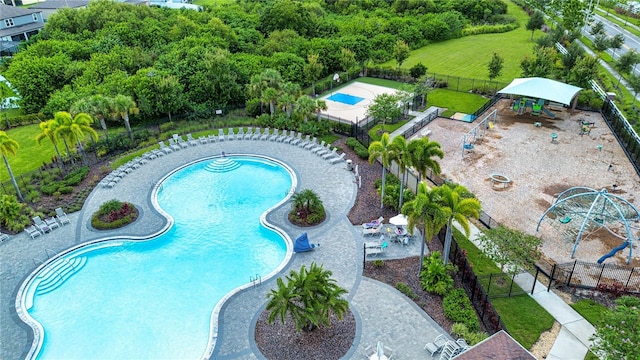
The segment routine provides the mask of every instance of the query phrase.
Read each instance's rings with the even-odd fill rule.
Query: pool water
[[[327,98],[327,99],[332,101],[344,103],[350,105],[354,105],[358,103],[363,100],[364,100],[364,98],[352,95],[341,93],[335,93]]]
[[[39,294],[37,287],[26,293],[35,294],[29,314],[44,327],[44,342],[38,357],[44,359],[200,359],[206,350],[210,334],[210,319],[212,311],[222,297],[257,276],[265,277],[281,265],[287,255],[287,244],[279,234],[261,225],[260,218],[263,213],[284,199],[292,186],[292,176],[284,167],[263,159],[230,157],[240,165],[225,171],[212,171],[212,160],[195,163],[176,172],[165,180],[157,194],[159,206],[174,219],[174,224],[167,232],[149,241],[112,241],[103,244],[122,244],[118,246],[90,246],[90,252],[85,247],[64,256],[66,262],[78,257],[87,257],[84,266],[50,292]],[[29,285],[37,286],[37,280]]]

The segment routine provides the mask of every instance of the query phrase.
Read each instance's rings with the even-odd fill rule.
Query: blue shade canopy
[[[543,99],[564,104],[570,106],[572,100],[575,96],[582,88],[545,78],[531,77],[533,78],[518,78],[513,80],[509,85],[498,92],[502,94],[509,94],[529,97],[534,98]]]
[[[294,252],[298,253],[300,252],[304,252],[312,250],[315,248],[315,244],[310,244],[307,234],[308,233],[304,233],[298,237],[295,242],[294,247]]]

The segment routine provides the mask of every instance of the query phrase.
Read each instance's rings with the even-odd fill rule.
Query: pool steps
[[[54,290],[64,283],[69,278],[78,271],[83,268],[87,261],[87,258],[83,256],[79,256],[71,259],[60,259],[54,264],[45,268],[43,272],[37,277],[38,283],[36,291],[37,295],[45,294]]]
[[[205,170],[216,173],[219,173],[231,171],[241,166],[242,164],[230,158],[223,157],[214,160],[205,166]]]

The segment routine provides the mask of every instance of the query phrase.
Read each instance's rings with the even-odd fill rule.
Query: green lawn
[[[468,114],[472,114],[489,100],[479,95],[475,94],[459,92],[445,89],[436,89],[428,93],[427,100],[427,106],[436,106],[446,108],[453,114],[455,112],[459,112]]]
[[[403,63],[402,68],[409,69],[420,61],[427,67],[429,73],[446,74],[454,74],[461,77],[479,79],[488,79],[488,64],[494,52],[498,53],[504,60],[504,65],[501,76],[494,80],[508,82],[521,75],[520,62],[525,55],[531,55],[535,42],[531,40],[531,32],[525,29],[526,23],[529,18],[525,12],[512,2],[508,2],[508,13],[516,17],[521,25],[518,29],[505,33],[473,35],[432,44],[412,51],[410,57]],[[393,60],[382,65],[392,67],[398,66]],[[535,31],[534,39],[543,36],[542,31]]]
[[[528,294],[510,297],[492,298],[491,300],[502,321],[510,333],[518,342],[528,349],[535,343],[542,333],[546,331],[552,327],[554,320],[552,316],[534,300]],[[456,229],[454,229],[454,236],[458,245],[467,252],[467,258],[471,264],[476,275],[484,275],[492,273],[499,273],[500,269],[487,257],[470,241],[461,233]],[[521,291],[520,287],[515,285],[514,291]]]
[[[49,163],[56,154],[52,143],[47,139],[43,140],[39,146],[34,139],[41,131],[38,124],[32,124],[9,129],[6,134],[12,139],[18,142],[19,146],[15,157],[10,155],[7,158],[15,176],[35,170],[45,163]],[[4,182],[9,179],[7,170],[4,164],[0,168],[0,181]],[[60,152],[64,151],[63,146],[61,143]]]
[[[400,90],[407,86],[407,84],[401,82],[385,79],[376,78],[370,77],[361,77],[355,80],[359,82],[391,88]]]
[[[593,300],[587,299],[582,299],[571,305],[571,307],[575,310],[581,315],[589,322],[592,324],[596,324],[600,322],[603,318],[605,311],[609,309],[604,306]]]

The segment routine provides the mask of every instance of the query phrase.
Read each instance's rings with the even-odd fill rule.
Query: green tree
[[[60,124],[53,133],[57,136],[60,136],[68,140],[69,142],[76,143],[83,159],[84,164],[88,166],[88,161],[81,141],[88,135],[95,140],[99,139],[96,131],[90,126],[93,122],[92,117],[86,113],[80,113],[73,116],[67,112],[62,111],[56,113],[54,116],[55,120]],[[69,151],[68,146],[66,151]]]
[[[587,56],[580,57],[575,64],[571,69],[568,76],[571,84],[585,88],[589,88],[589,80],[596,79],[598,75],[599,64],[597,59],[591,56],[585,55]]]
[[[384,198],[386,174],[386,169],[390,166],[391,162],[391,157],[390,140],[389,133],[383,133],[380,140],[370,143],[368,150],[369,154],[369,163],[372,164],[375,160],[379,158],[381,162],[382,166],[382,174],[381,197],[381,210],[384,206]]]
[[[562,24],[564,28],[572,32],[579,31],[584,24],[585,20],[588,10],[588,3],[581,0],[567,0],[562,3]]]
[[[593,42],[594,51],[596,52],[598,60],[599,59],[600,59],[602,55],[603,52],[610,48],[611,44],[610,40],[607,36],[606,34],[599,34],[594,37]]]
[[[397,40],[394,49],[393,56],[396,61],[398,65],[398,71],[406,59],[410,56],[410,49],[407,43],[402,40]]]
[[[278,102],[282,105],[287,115],[287,118],[290,118],[293,110],[296,99],[300,96],[301,90],[299,85],[291,82],[285,82],[282,86],[282,91]]]
[[[433,89],[433,79],[426,75],[422,75],[417,81],[413,90],[414,95],[421,97],[421,107],[425,107],[427,97],[429,92]]]
[[[503,58],[498,55],[498,54],[494,52],[490,61],[488,65],[489,79],[490,80],[492,80],[500,76],[501,72],[503,68],[504,62]]]
[[[51,141],[54,147],[55,151],[57,155],[57,162],[59,167],[62,167],[61,160],[62,162],[62,157],[59,151],[57,144],[57,139],[55,133],[55,131],[59,124],[55,119],[51,119],[40,123],[39,126],[42,132],[36,136],[35,141],[40,145],[43,139],[47,138]]]
[[[542,243],[541,239],[518,230],[511,229],[501,226],[500,227],[489,229],[480,236],[479,240],[482,245],[484,253],[492,260],[499,265],[502,271],[506,268],[507,272],[512,275],[516,274],[522,269],[531,270],[535,262],[541,257],[540,247]]]
[[[171,114],[177,112],[185,107],[187,101],[184,94],[184,87],[175,76],[168,75],[160,78],[158,83],[155,86],[157,93],[153,94],[156,100],[155,109],[157,112],[168,115],[169,121],[171,121]]]
[[[111,103],[112,107],[111,111],[112,111],[115,116],[123,119],[125,126],[131,141],[134,141],[133,133],[132,132],[129,118],[129,114],[137,114],[139,110],[134,100],[129,96],[118,94],[113,98]]]
[[[610,43],[610,47],[613,51],[612,53],[612,57],[615,58],[615,54],[616,50],[619,50],[624,45],[625,39],[624,35],[619,33],[609,39]]]
[[[308,121],[309,115],[313,113],[316,108],[316,101],[308,96],[300,96],[296,101],[294,108],[295,112],[303,118],[305,122]]]
[[[440,143],[434,141],[430,141],[428,137],[422,137],[409,141],[408,149],[411,166],[419,173],[418,181],[420,181],[427,176],[427,172],[431,170],[435,175],[439,175],[441,171],[440,164],[433,158],[435,157],[443,159],[444,155]]]
[[[526,29],[531,31],[532,35],[531,36],[531,40],[533,41],[534,32],[537,30],[541,29],[542,25],[545,23],[543,14],[539,11],[536,10],[532,16],[529,19],[526,25]]]
[[[470,235],[470,227],[468,217],[471,216],[475,218],[479,218],[481,206],[479,201],[463,186],[458,184],[444,184],[438,188],[438,201],[448,214],[446,235],[443,255],[445,264],[447,264],[452,240],[452,232],[453,222],[456,221],[463,229],[466,237]]]
[[[447,222],[448,216],[446,209],[441,206],[437,201],[439,196],[437,191],[429,188],[424,182],[419,182],[417,194],[415,198],[403,205],[402,213],[407,215],[408,219],[408,229],[413,236],[414,229],[418,228],[422,229],[421,249],[420,256],[419,275],[422,271],[425,246],[425,242],[430,242],[435,234],[437,234]]]
[[[614,68],[620,73],[619,78],[616,87],[618,87],[624,74],[629,74],[634,66],[640,61],[640,57],[636,51],[632,49],[627,52],[619,57],[618,61],[614,64]]]
[[[315,88],[315,84],[321,74],[324,67],[322,63],[319,60],[319,54],[309,54],[307,57],[307,63],[304,67],[304,74],[307,81],[311,82],[312,86],[312,95],[316,95]]]
[[[402,109],[398,107],[398,97],[394,94],[383,93],[376,96],[367,110],[367,116],[373,117],[377,121],[383,122],[381,132],[384,133],[384,127],[385,123],[398,118],[402,115]]]
[[[591,339],[593,343],[592,351],[600,358],[605,360],[632,359],[636,360],[640,359],[638,349],[640,346],[640,298],[629,296],[623,296],[615,300],[616,304],[615,308],[606,311],[601,321],[594,325],[597,330]]]
[[[24,202],[24,199],[21,193],[7,158],[8,155],[16,155],[19,148],[18,142],[10,138],[5,131],[0,131],[0,155],[1,153],[6,167],[8,171],[12,184],[16,192],[17,197],[19,198],[21,202]]]
[[[347,77],[347,81],[349,81],[349,71],[357,65],[356,56],[355,58],[355,53],[349,49],[345,48],[341,48],[340,56],[339,60],[340,62],[340,66],[343,71],[346,72]]]
[[[407,168],[411,165],[411,158],[408,146],[408,142],[406,140],[402,135],[397,135],[399,136],[394,137],[389,147],[391,151],[390,159],[397,163],[399,171],[402,175],[401,177],[399,199],[399,204],[398,209],[402,209],[404,188]]]
[[[418,79],[425,75],[427,71],[427,67],[421,62],[419,62],[410,68],[410,74],[412,78]]]
[[[306,189],[296,193],[292,197],[292,204],[295,209],[300,211],[311,212],[316,209],[322,206],[322,202],[317,194],[312,190],[310,189]]]
[[[554,48],[542,47],[538,47],[533,58],[527,56],[521,61],[522,77],[548,77],[552,72],[557,53]]]
[[[337,285],[336,281],[331,278],[332,272],[313,262],[308,271],[304,264],[298,272],[292,270],[286,277],[286,284],[281,277],[276,280],[277,288],[271,289],[267,295],[268,301],[265,309],[269,311],[268,323],[272,323],[278,317],[283,325],[288,315],[292,318],[298,331],[302,330],[309,332],[321,326],[330,326],[330,317],[333,312],[340,321],[349,309],[349,304],[343,297],[348,291]]]
[[[606,35],[606,33],[604,29],[604,24],[600,21],[598,21],[598,22],[591,26],[591,28],[589,31],[589,32],[592,36],[601,35]]]
[[[112,99],[99,94],[85,98],[82,98],[73,104],[70,110],[71,114],[87,113],[94,119],[98,119],[102,128],[108,132],[104,116],[110,113],[112,106]]]
[[[637,98],[638,93],[640,93],[640,76],[634,75],[636,74],[631,73],[628,78],[627,82],[632,89],[634,93],[634,95],[632,103],[632,108],[636,109],[635,108],[636,96]]]

